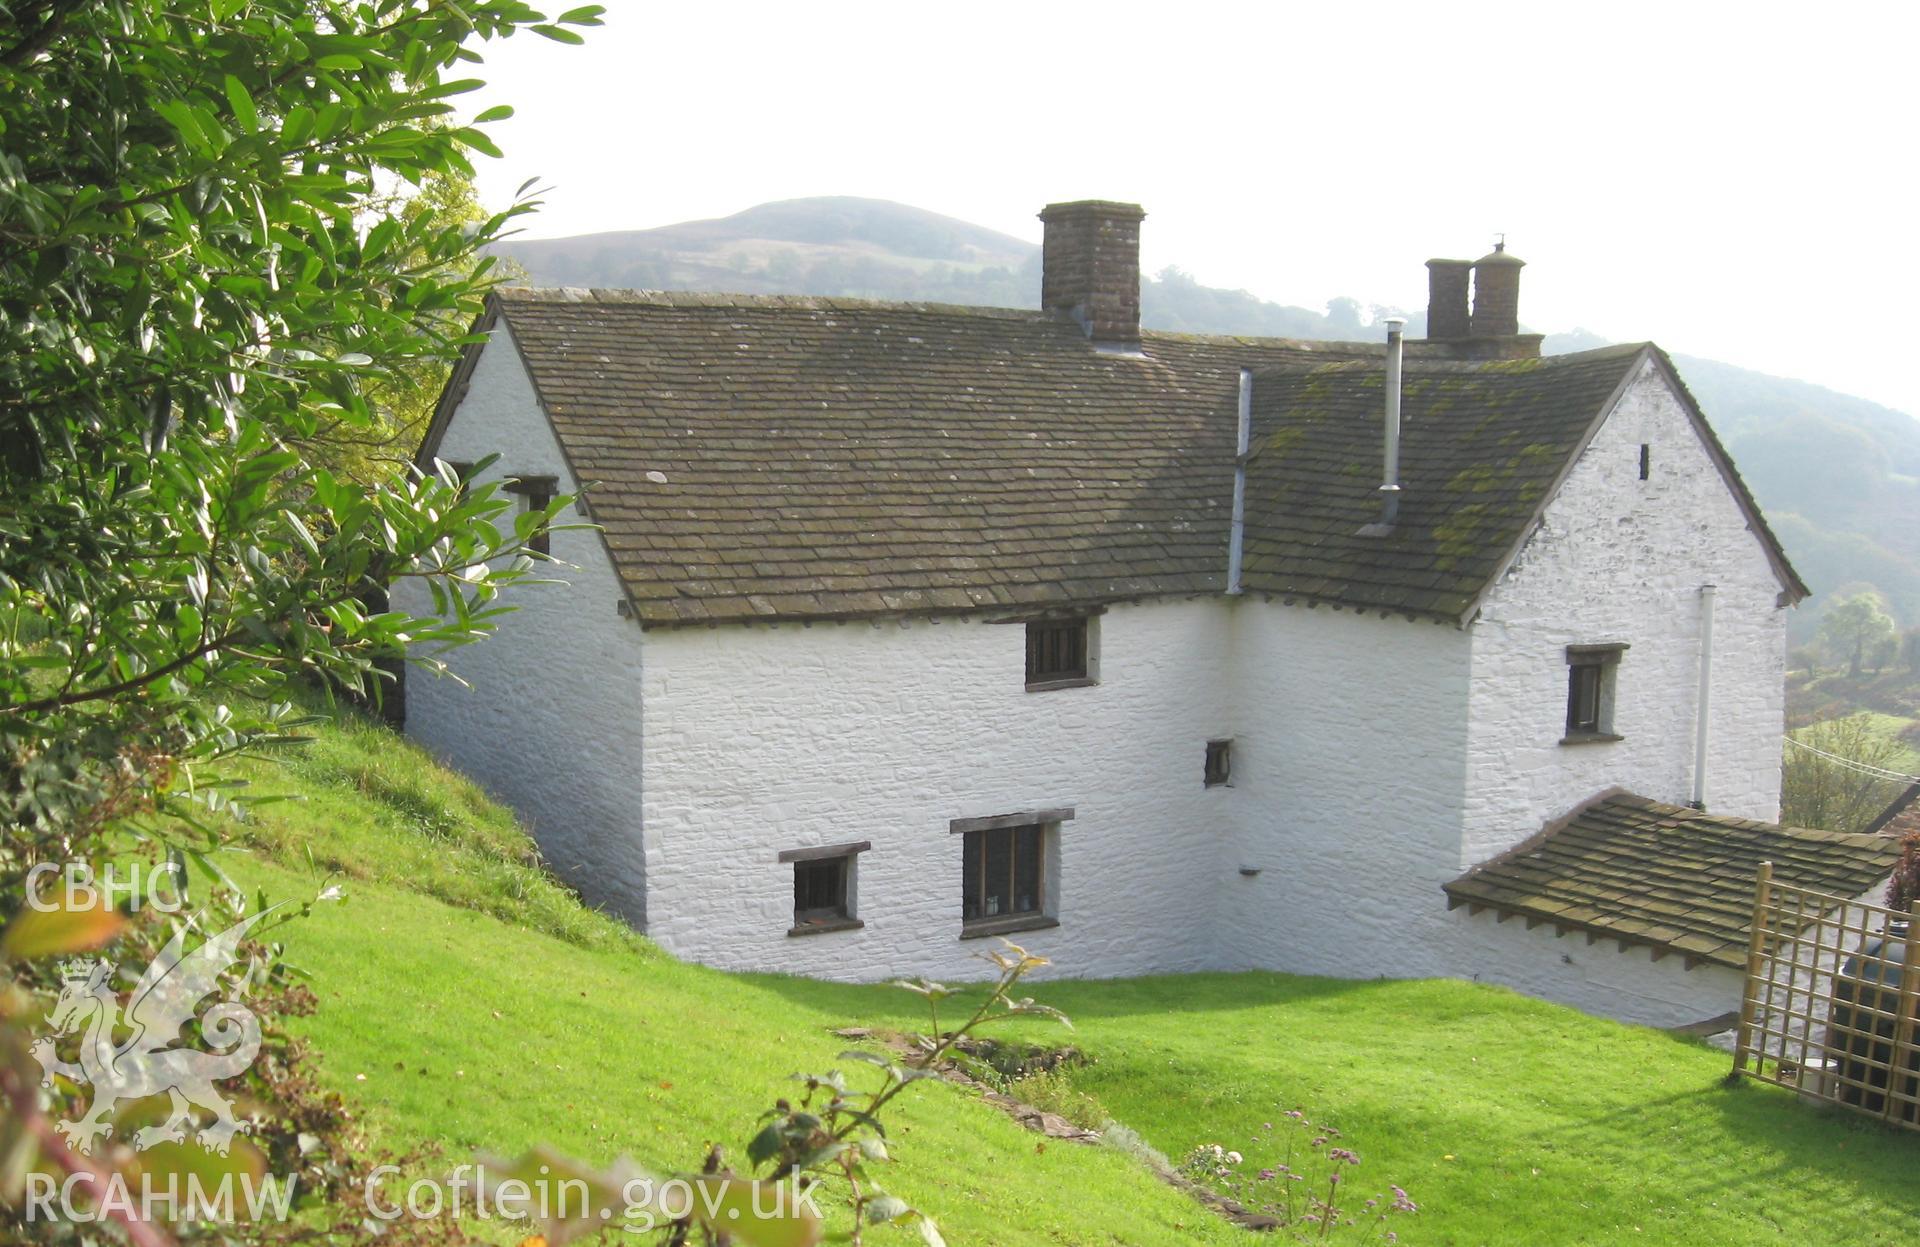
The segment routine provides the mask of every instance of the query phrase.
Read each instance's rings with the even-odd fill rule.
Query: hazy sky
[[[1920,414],[1908,295],[1917,273],[1914,49],[1920,45],[1920,6],[1811,5],[1287,4],[693,4],[608,0],[608,23],[575,48],[524,35],[488,49],[489,102],[512,102],[518,115],[491,128],[507,155],[483,170],[482,191],[495,203],[536,174],[553,186],[529,236],[559,236],[725,215],[767,200],[830,194],[897,199],[1038,241],[1037,209],[1050,200],[1111,197],[1145,205],[1144,267],[1178,264],[1205,282],[1313,308],[1338,295],[1410,307],[1424,305],[1426,257],[1482,255],[1499,231],[1525,261],[1521,316],[1535,330],[1585,329],[1819,382]]]

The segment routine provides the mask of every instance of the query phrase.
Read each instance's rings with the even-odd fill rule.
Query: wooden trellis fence
[[[1787,1087],[1812,1099],[1835,1104],[1912,1129],[1920,1129],[1920,939],[1908,938],[1909,914],[1856,900],[1812,891],[1773,880],[1771,862],[1759,868],[1747,978],[1738,1028],[1733,1074]]]

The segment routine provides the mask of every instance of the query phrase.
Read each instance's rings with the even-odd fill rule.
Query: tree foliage
[[[1863,592],[1843,599],[1829,609],[1821,624],[1821,633],[1838,658],[1848,663],[1850,678],[1860,678],[1863,664],[1871,657],[1885,662],[1896,639],[1895,625],[1875,593]]]
[[[1878,732],[1870,715],[1856,715],[1820,723],[1796,733],[1785,748],[1782,773],[1782,820],[1786,825],[1849,833],[1861,831],[1899,795],[1904,785],[1887,773],[1896,771],[1906,752],[1896,738]]]
[[[519,1],[376,0],[353,6],[294,0],[231,0],[180,10],[147,0],[14,2],[11,42],[0,43],[0,751],[0,818],[33,831],[38,854],[94,824],[110,794],[122,815],[199,784],[191,763],[276,730],[248,706],[303,669],[354,685],[405,642],[457,644],[486,631],[499,586],[530,571],[515,555],[526,524],[495,530],[507,506],[484,488],[464,495],[440,479],[351,480],[326,466],[325,446],[382,424],[368,390],[456,352],[490,278],[478,251],[533,205],[524,201],[478,222],[415,209],[397,189],[471,175],[470,153],[495,151],[479,124],[452,122],[453,99],[482,83],[462,74],[481,42],[527,28],[567,40],[598,11],[580,8],[553,21]],[[426,577],[445,618],[418,619],[366,606],[389,577]]]
[[[601,12],[593,5],[550,17],[519,0],[218,0],[176,7],[153,0],[0,0],[0,920],[22,906],[24,873],[37,861],[97,859],[124,827],[168,834],[157,813],[192,821],[194,802],[220,804],[217,759],[292,730],[290,682],[307,675],[358,690],[374,679],[376,659],[473,640],[489,630],[501,588],[537,570],[524,541],[569,502],[520,516],[488,486],[462,491],[449,475],[360,471],[341,448],[391,437],[395,396],[457,354],[493,274],[481,251],[534,205],[523,199],[492,215],[447,211],[432,195],[471,178],[471,153],[498,154],[482,128],[507,108],[458,120],[453,101],[484,84],[471,73],[486,42],[527,30],[568,43]],[[403,577],[427,582],[435,613],[419,618],[385,608],[384,587]],[[30,996],[7,992],[8,1017]]]

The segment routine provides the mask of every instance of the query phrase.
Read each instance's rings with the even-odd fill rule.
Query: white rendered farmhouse
[[[1797,882],[1856,895],[1887,870],[1879,843],[1778,829],[1785,612],[1805,592],[1669,360],[1651,345],[1540,359],[1538,337],[1517,332],[1518,260],[1433,261],[1428,338],[1390,346],[1159,334],[1138,328],[1138,208],[1090,201],[1047,209],[1043,311],[1021,311],[815,299],[570,290],[499,292],[420,452],[529,499],[577,493],[587,525],[549,534],[558,583],[524,588],[496,638],[447,659],[465,681],[413,679],[407,729],[517,808],[561,877],[677,954],[722,967],[837,976],[968,975],[982,938],[1005,933],[1079,976],[1257,967],[1343,976],[1475,976],[1634,1021],[1686,1024],[1736,1006],[1752,869],[1763,858],[1796,862]]]

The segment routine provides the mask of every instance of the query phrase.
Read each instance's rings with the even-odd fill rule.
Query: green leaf
[[[883,1224],[891,1222],[911,1213],[913,1209],[906,1201],[896,1196],[883,1195],[869,1202],[866,1209],[868,1222],[872,1224]]]
[[[514,115],[514,109],[509,105],[502,104],[485,109],[474,118],[474,124],[484,124],[496,121],[508,119]]]
[[[498,146],[483,132],[471,127],[464,127],[453,132],[454,137],[461,143],[496,159],[501,158],[503,154]]]
[[[576,45],[584,43],[584,38],[576,32],[557,25],[542,24],[531,27],[534,32],[554,41],[562,43]]]
[[[747,1145],[747,1154],[750,1166],[757,1168],[777,1156],[783,1147],[784,1137],[776,1122],[762,1129]]]
[[[259,131],[259,116],[255,105],[245,86],[231,73],[224,78],[224,90],[235,119],[245,132],[252,133]]]
[[[337,53],[321,56],[314,62],[317,68],[328,70],[353,71],[363,68],[363,61],[357,56]]]

